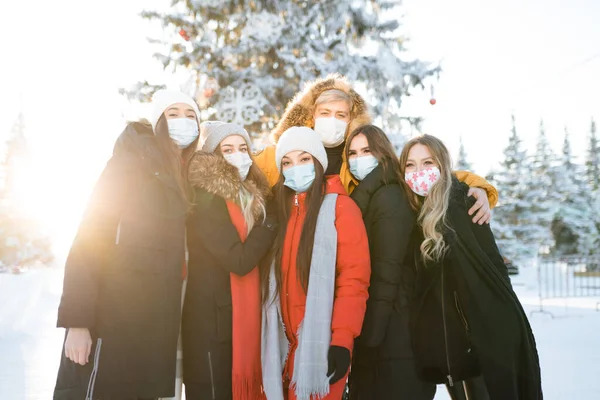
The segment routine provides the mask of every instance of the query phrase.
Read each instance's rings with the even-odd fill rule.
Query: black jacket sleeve
[[[498,248],[490,224],[484,224],[482,225],[471,223],[471,229],[481,248],[486,254],[495,267],[504,279],[510,282],[508,270],[499,249]],[[472,199],[470,203],[474,203],[476,199]]]
[[[191,227],[196,233],[196,237],[213,257],[219,262],[221,267],[228,272],[243,276],[252,271],[267,254],[271,248],[277,232],[277,224],[268,218],[264,223],[258,221],[253,228],[244,242],[240,238],[237,230],[231,221],[225,200],[220,197],[210,194],[202,189],[196,189],[196,203],[190,219]],[[192,247],[195,243],[188,243],[188,248]]]
[[[122,211],[133,187],[137,171],[132,156],[121,155],[111,157],[94,188],[89,202],[83,216],[75,238],[66,261],[65,268],[62,298],[59,306],[57,326],[68,328],[94,328],[96,315],[95,315],[99,281],[98,276],[102,266],[105,262],[115,241],[117,229]]]
[[[475,241],[503,278],[510,283],[508,271],[497,245],[493,233],[489,224],[480,225],[472,222],[468,214],[468,210],[472,207],[476,200],[472,197],[467,197],[468,187],[464,184],[460,182],[461,188],[460,193],[454,193],[451,205],[456,207],[456,210],[450,210],[454,217],[462,219],[460,225],[453,224],[454,227],[463,226],[468,226],[472,234],[471,238],[467,240]]]
[[[374,347],[379,346],[383,341],[396,299],[400,289],[402,264],[404,260],[410,240],[411,233],[416,223],[416,216],[410,206],[405,193],[399,185],[391,185],[382,187],[373,197],[368,208],[374,210],[374,216],[369,234],[372,273],[369,291],[370,295],[367,305],[367,309],[361,335],[361,341],[365,346]]]

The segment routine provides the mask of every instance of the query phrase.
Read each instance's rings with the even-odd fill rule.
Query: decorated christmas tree
[[[377,120],[388,133],[398,133],[403,119],[398,112],[403,98],[412,87],[421,85],[427,76],[437,73],[438,69],[418,60],[405,59],[404,46],[405,39],[399,31],[402,24],[392,16],[401,2],[397,0],[314,1],[296,0],[257,1],[235,0],[174,0],[171,9],[165,13],[150,11],[144,12],[143,17],[161,22],[166,36],[153,42],[163,44],[165,50],[155,57],[166,67],[189,72],[190,79],[187,91],[209,110],[210,117],[242,124],[252,133],[261,134],[270,130],[279,119],[287,103],[305,82],[337,72],[356,82],[368,99]],[[141,81],[131,91],[124,91],[131,97],[146,100],[160,86]]]

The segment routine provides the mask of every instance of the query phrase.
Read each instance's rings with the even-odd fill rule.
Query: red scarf
[[[230,274],[232,301],[232,318],[233,322],[232,343],[232,391],[234,400],[255,400],[263,398],[261,386],[262,382],[261,369],[261,311],[260,278],[258,268],[254,268],[250,273],[243,277],[234,274]],[[247,224],[240,208],[236,203],[226,201],[232,223],[236,228],[243,243],[247,237]]]

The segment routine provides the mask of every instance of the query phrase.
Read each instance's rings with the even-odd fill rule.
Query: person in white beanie
[[[328,157],[319,135],[308,127],[293,127],[286,130],[279,139],[276,150],[276,164],[281,174],[274,189],[278,208],[279,233],[275,241],[272,266],[262,269],[263,303],[262,355],[263,386],[268,400],[341,399],[349,370],[354,340],[360,333],[366,306],[370,273],[370,262],[368,241],[360,210],[347,194],[338,175],[324,177],[328,164]]]
[[[199,137],[199,109],[192,98],[180,92],[162,90],[153,95],[150,122],[130,122],[116,142],[113,154],[97,183],[66,262],[62,297],[58,312],[58,326],[66,329],[66,337],[54,394],[54,400],[109,399],[152,399],[173,397],[175,393],[177,345],[180,328],[182,288],[185,274],[185,222],[191,202],[185,166],[195,151]]]
[[[187,400],[216,399],[256,400],[261,398],[261,300],[259,263],[270,250],[277,231],[276,216],[268,211],[267,200],[270,196],[270,188],[263,174],[253,163],[250,154],[250,137],[243,127],[236,124],[216,121],[208,121],[201,124],[200,150],[192,157],[188,170],[188,177],[194,193],[194,205],[187,222],[187,241],[189,252],[189,273],[183,311],[182,332],[184,381]]]

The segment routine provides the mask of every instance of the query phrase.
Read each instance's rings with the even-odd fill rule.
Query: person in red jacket
[[[354,340],[360,333],[366,308],[370,273],[370,261],[368,241],[360,210],[348,196],[338,175],[326,177],[327,155],[319,137],[312,129],[305,127],[292,127],[284,133],[277,144],[276,157],[278,167],[282,173],[274,190],[279,213],[278,220],[284,221],[275,242],[272,266],[263,269],[263,318],[262,341],[263,385],[268,400],[342,399],[350,364]]]

